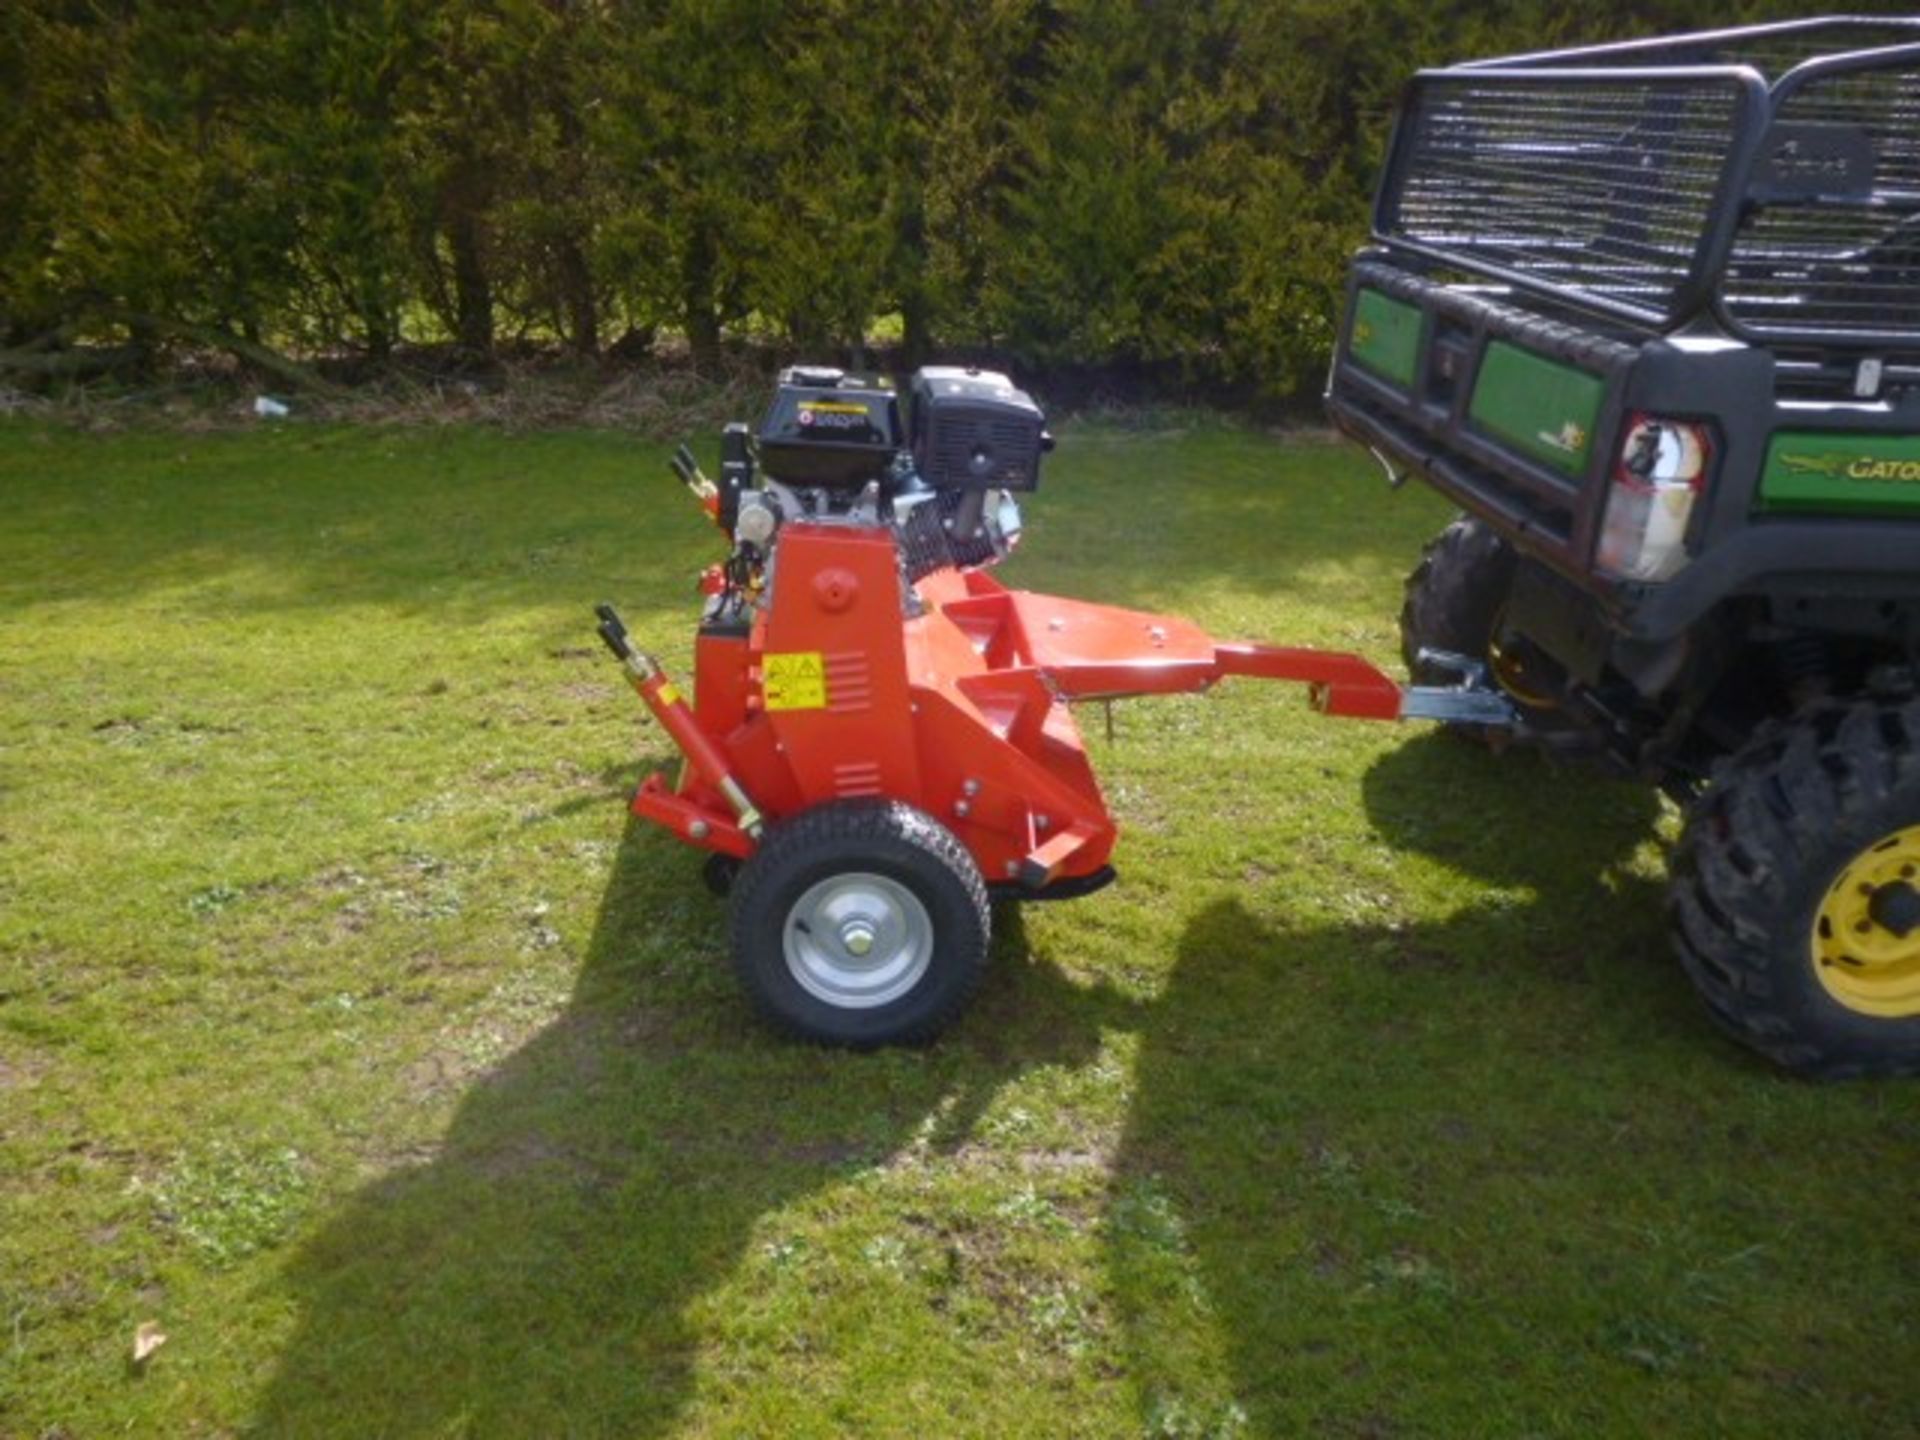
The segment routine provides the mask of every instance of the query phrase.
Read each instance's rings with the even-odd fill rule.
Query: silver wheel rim
[[[909,993],[925,975],[931,963],[934,939],[932,922],[924,904],[911,890],[891,878],[866,872],[848,872],[822,880],[807,889],[789,911],[782,931],[785,960],[796,982],[812,997],[840,1009],[867,1009],[885,1005]]]

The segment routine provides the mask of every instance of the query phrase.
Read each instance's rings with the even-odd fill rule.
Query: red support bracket
[[[631,803],[632,813],[660,825],[688,843],[704,849],[745,859],[753,853],[755,843],[726,810],[708,806],[672,790],[664,773],[656,772],[647,777],[638,788]]]
[[[1301,682],[1310,686],[1309,699],[1315,709],[1330,716],[1392,720],[1401,718],[1403,693],[1400,686],[1370,661],[1350,653],[1254,644],[1228,644],[1214,649],[1219,674]]]

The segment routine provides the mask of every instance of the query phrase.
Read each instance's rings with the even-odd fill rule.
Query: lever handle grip
[[[615,656],[624,662],[632,658],[633,652],[628,640],[628,632],[617,612],[610,603],[603,602],[594,608],[599,621],[597,633]]]
[[[597,633],[615,657],[624,663],[632,658],[632,651],[624,633],[618,631],[604,621],[597,629]]]

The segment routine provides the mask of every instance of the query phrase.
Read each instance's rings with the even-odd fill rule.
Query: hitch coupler
[[[1458,683],[1448,686],[1409,686],[1403,691],[1401,717],[1511,729],[1517,728],[1522,714],[1512,700],[1492,682],[1485,663],[1453,652],[1422,648],[1415,659],[1423,665],[1456,676]]]
[[[728,768],[726,760],[699,725],[687,701],[654,657],[631,644],[625,625],[609,603],[595,607],[599,620],[598,633],[611,652],[620,660],[636,692],[697,773],[721,793],[737,817],[740,828],[757,841],[765,829],[762,815]]]

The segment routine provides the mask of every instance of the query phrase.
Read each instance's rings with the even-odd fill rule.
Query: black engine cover
[[[771,404],[761,423],[758,442],[762,470],[774,480],[794,486],[857,489],[884,475],[901,445],[896,397],[891,386],[826,368],[795,366],[783,372]]]
[[[1003,374],[971,368],[929,367],[916,371],[911,380],[909,403],[909,441],[916,469],[923,480],[938,490],[985,490],[1033,491],[1038,486],[1041,455],[1052,445],[1040,407]]]

